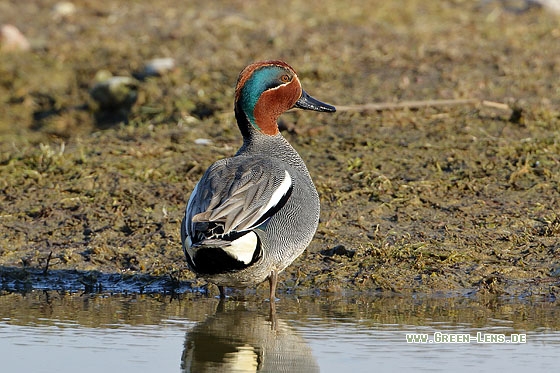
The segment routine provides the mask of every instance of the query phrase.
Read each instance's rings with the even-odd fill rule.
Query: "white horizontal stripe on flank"
[[[246,226],[248,229],[252,229],[254,224],[258,221],[271,209],[279,203],[282,198],[286,195],[290,188],[292,184],[292,179],[290,175],[286,169],[285,171],[285,178],[271,196],[267,204],[263,207],[259,209],[258,213],[253,218]]]
[[[286,195],[292,184],[292,179],[290,175],[286,169],[285,172],[285,177],[278,188],[275,190],[266,206],[260,210],[261,216],[269,210],[278,204],[282,198]]]

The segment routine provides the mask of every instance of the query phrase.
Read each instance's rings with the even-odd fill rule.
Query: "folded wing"
[[[209,249],[201,257],[206,257],[220,249],[242,265],[247,265],[257,258],[259,247],[259,238],[253,230],[265,224],[287,201],[293,189],[293,180],[289,172],[280,164],[271,163],[269,158],[266,162],[255,158],[235,157],[216,162],[208,169],[191,194],[181,229],[184,250],[191,265],[197,266],[197,256],[205,249]],[[224,255],[220,252],[212,256]]]

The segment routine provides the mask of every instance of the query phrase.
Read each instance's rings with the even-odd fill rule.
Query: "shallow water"
[[[461,298],[390,298],[368,297],[342,298],[319,296],[299,298],[286,296],[277,302],[276,318],[271,318],[268,304],[256,296],[248,296],[243,299],[229,299],[221,303],[216,299],[186,294],[175,297],[159,295],[94,295],[36,291],[27,294],[9,293],[0,296],[0,352],[3,372],[96,372],[103,370],[118,372],[200,372],[253,371],[320,372],[421,371],[545,371],[555,371],[560,360],[560,312],[555,302],[518,302]],[[470,343],[435,343],[434,339],[455,338],[460,334],[470,336]],[[426,334],[431,343],[407,343],[407,336]],[[507,341],[525,336],[526,343],[496,343],[501,337]],[[482,343],[484,337],[491,342]]]

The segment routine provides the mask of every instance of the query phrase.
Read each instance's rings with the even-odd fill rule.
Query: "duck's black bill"
[[[307,94],[305,91],[302,91],[302,95],[293,107],[308,110],[312,110],[322,112],[335,112],[336,108],[335,107],[320,101]]]

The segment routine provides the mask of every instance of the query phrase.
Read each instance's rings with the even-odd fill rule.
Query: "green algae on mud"
[[[205,4],[199,8],[162,1],[130,4],[125,18],[116,2],[113,8],[90,2],[66,22],[53,22],[46,15],[54,2],[31,2],[17,12],[12,4],[3,7],[37,45],[31,54],[0,54],[0,100],[4,109],[0,119],[0,270],[3,285],[33,287],[43,270],[76,274],[75,289],[99,283],[106,288],[136,278],[138,292],[161,280],[161,290],[178,283],[196,289],[204,283],[187,271],[180,245],[179,224],[190,192],[210,162],[232,155],[241,142],[231,108],[236,75],[245,64],[257,59],[283,58],[296,68],[310,94],[336,105],[428,98],[477,98],[509,103],[517,115],[477,105],[370,112],[339,112],[335,116],[293,111],[283,116],[285,135],[306,161],[321,196],[322,210],[320,228],[308,251],[281,275],[281,289],[293,291],[489,294],[556,299],[560,282],[560,97],[555,83],[560,72],[558,19],[538,9],[521,14],[507,13],[496,4],[479,7],[458,1],[440,4],[410,1],[405,6],[386,3],[364,9],[328,1],[317,14],[314,2],[293,2],[294,12],[278,19],[279,5]],[[126,124],[106,125],[97,123],[87,95],[96,73],[104,68],[118,75],[133,75],[147,59],[170,54],[180,63],[169,75],[139,81],[138,98]],[[150,19],[148,29],[138,28]]]

